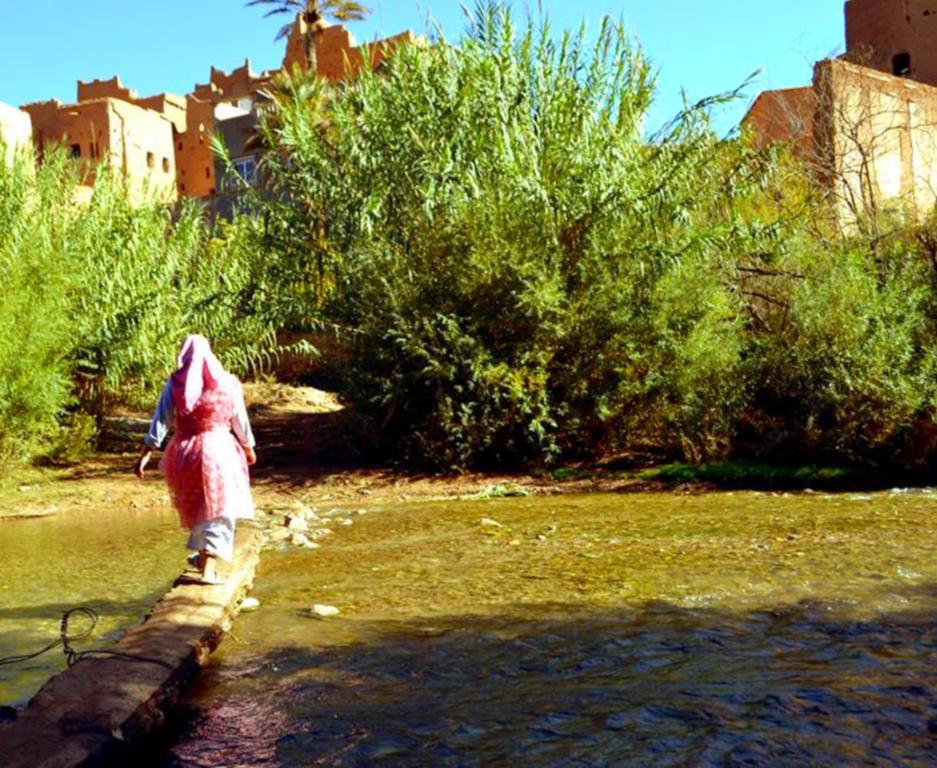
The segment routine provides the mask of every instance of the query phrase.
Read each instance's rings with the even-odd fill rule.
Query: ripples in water
[[[937,764],[937,675],[933,663],[937,649],[937,531],[929,500],[913,495],[877,495],[869,499],[729,495],[594,497],[415,506],[359,518],[313,554],[268,553],[258,583],[261,611],[242,617],[236,629],[242,643],[227,643],[190,698],[188,714],[171,748],[161,757],[161,767],[260,765],[299,766],[661,766],[931,766]],[[320,623],[299,615],[312,601],[341,605],[341,617]],[[478,524],[483,516],[504,524],[494,532]]]
[[[826,621],[807,608],[738,617],[658,605],[634,615],[533,622],[462,617],[456,621],[369,627],[370,643],[283,651],[263,659],[246,680],[210,673],[203,685],[208,694],[195,711],[164,766],[314,765],[483,766],[509,764],[544,766],[710,766],[933,765],[937,720],[936,675],[927,662],[937,648],[937,633],[925,617],[891,617],[883,623]]]

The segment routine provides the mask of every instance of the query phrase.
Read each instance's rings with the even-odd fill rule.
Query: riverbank
[[[654,464],[645,458],[619,457],[595,464],[581,464],[523,473],[472,472],[439,476],[377,461],[367,453],[374,436],[369,425],[342,406],[333,394],[310,388],[271,384],[248,384],[246,392],[258,441],[259,464],[254,468],[254,491],[259,507],[278,510],[291,504],[353,506],[454,499],[485,499],[515,496],[594,493],[661,492],[695,493],[713,490],[751,489],[767,492],[861,490],[874,490],[927,484],[927,478],[894,476],[857,469],[813,466],[792,467],[741,461],[695,466],[680,464]],[[133,476],[132,469],[147,422],[145,414],[125,412],[109,420],[101,451],[72,466],[21,467],[0,475],[0,520],[22,519],[74,512],[87,508],[116,511],[158,509],[170,504],[158,470],[150,471],[142,483]]]

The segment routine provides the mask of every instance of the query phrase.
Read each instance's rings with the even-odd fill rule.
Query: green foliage
[[[655,87],[649,64],[621,27],[606,21],[593,41],[582,32],[554,39],[547,28],[514,29],[506,11],[486,5],[461,43],[402,48],[379,74],[366,73],[341,91],[301,82],[279,91],[264,133],[278,199],[292,201],[273,215],[294,274],[315,276],[318,303],[308,314],[344,328],[352,351],[348,391],[408,453],[442,467],[533,461],[615,447],[649,434],[698,458],[723,454],[731,443],[731,416],[747,393],[740,385],[744,326],[737,296],[725,279],[724,253],[761,247],[760,236],[737,215],[745,190],[757,184],[756,157],[738,143],[722,144],[708,128],[703,109],[691,109],[654,143],[647,143],[641,128]]]
[[[187,333],[198,330],[212,338],[222,359],[242,373],[271,342],[271,330],[253,313],[250,292],[252,251],[236,236],[229,239],[229,248],[208,242],[206,228],[195,208],[184,208],[173,222],[169,208],[150,202],[132,205],[120,180],[101,168],[89,201],[78,203],[77,168],[62,152],[49,152],[38,170],[30,153],[22,153],[12,168],[0,166],[0,284],[4,285],[5,301],[0,307],[0,458],[25,458],[46,450],[58,455],[75,455],[76,444],[91,436],[86,421],[73,414],[77,411],[99,419],[115,404],[149,405],[172,366],[179,340]]]
[[[787,453],[807,451],[809,455],[858,462],[894,463],[920,437],[921,423],[931,423],[937,391],[934,298],[935,272],[933,264],[923,258],[915,241],[904,236],[885,241],[850,240],[801,249],[787,262],[790,270],[802,276],[774,289],[787,314],[775,333],[759,338],[760,415],[783,426],[776,433]]]
[[[440,468],[535,463],[635,450],[711,465],[738,456],[775,461],[933,469],[937,446],[935,339],[937,315],[937,222],[912,222],[895,210],[842,234],[801,164],[782,148],[758,149],[744,137],[721,138],[709,127],[707,110],[732,94],[689,106],[667,128],[650,138],[642,128],[656,85],[647,60],[621,27],[606,20],[592,39],[582,31],[555,36],[547,26],[513,27],[509,14],[495,3],[480,3],[467,35],[457,45],[403,46],[381,68],[339,88],[298,72],[275,81],[261,137],[271,188],[250,236],[265,265],[254,281],[265,291],[265,312],[290,329],[332,332],[347,353],[346,395],[376,419],[393,449]]]
[[[749,461],[732,461],[713,464],[688,465],[680,463],[666,465],[639,473],[640,479],[673,483],[712,483],[723,487],[804,488],[839,488],[851,483],[872,484],[867,474],[861,475],[856,471],[841,467],[822,467],[814,465],[800,466],[791,466]]]

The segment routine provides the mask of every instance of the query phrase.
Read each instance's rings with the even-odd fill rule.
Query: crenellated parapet
[[[52,143],[62,144],[85,165],[85,182],[93,182],[95,165],[104,161],[121,168],[133,187],[156,187],[162,197],[213,197],[218,191],[218,173],[210,138],[233,120],[242,132],[244,124],[257,120],[257,103],[275,75],[282,70],[255,72],[249,59],[230,72],[211,66],[208,82],[195,85],[192,92],[184,97],[166,92],[142,98],[137,91],[123,84],[119,76],[77,82],[77,102],[68,105],[55,100],[26,104],[15,116],[21,133],[26,122],[40,161],[45,148]],[[333,82],[355,77],[365,65],[377,68],[396,46],[420,42],[409,32],[364,46],[358,45],[352,35],[341,26],[329,26],[317,36],[318,73]],[[282,69],[305,68],[305,25],[298,16],[288,42]],[[0,129],[9,134],[0,111]]]

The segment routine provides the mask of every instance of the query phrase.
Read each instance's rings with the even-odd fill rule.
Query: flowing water
[[[241,618],[187,701],[174,738],[156,763],[164,768],[200,766],[753,766],[934,766],[937,737],[937,497],[925,491],[868,495],[782,495],[746,494],[586,496],[404,505],[336,515],[321,550],[266,552],[255,588],[262,608]],[[317,620],[308,614],[312,603],[336,605],[341,615]]]
[[[107,646],[130,628],[139,624],[153,604],[165,593],[183,566],[185,534],[179,530],[176,515],[166,507],[159,510],[75,511],[65,515],[36,519],[0,520],[0,658],[34,652],[57,638],[63,612],[75,606],[88,606],[100,614],[100,621],[89,640],[75,644],[76,650]],[[49,677],[65,669],[65,661],[60,649],[55,649],[29,662],[0,667],[0,704],[17,706],[24,704]],[[76,616],[72,632],[88,627],[88,621]]]

